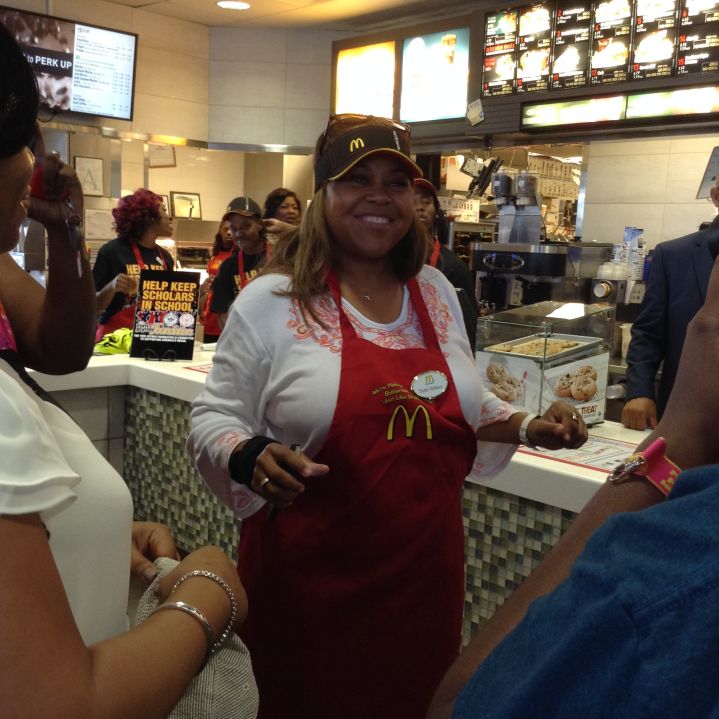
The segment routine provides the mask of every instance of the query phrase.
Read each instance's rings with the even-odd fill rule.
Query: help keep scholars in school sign
[[[199,273],[143,270],[140,275],[138,293],[136,303],[132,342],[130,356],[156,360],[192,359],[198,311],[199,291]]]

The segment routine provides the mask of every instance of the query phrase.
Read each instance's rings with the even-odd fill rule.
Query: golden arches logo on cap
[[[365,147],[364,141],[360,136],[350,141],[349,150],[350,153],[354,152]]]
[[[384,119],[384,124],[371,124],[351,128],[324,143],[316,162],[314,171],[316,191],[326,182],[339,179],[357,163],[373,154],[384,154],[396,157],[401,163],[411,179],[422,176],[422,171],[412,159],[410,153],[410,134],[409,127]]]

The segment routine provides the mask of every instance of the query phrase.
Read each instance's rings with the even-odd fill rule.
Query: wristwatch
[[[668,495],[681,471],[679,467],[665,455],[666,443],[665,438],[659,437],[643,450],[633,454],[615,468],[611,474],[607,476],[607,481],[617,484],[628,480],[633,476],[643,477],[656,487],[664,496]]]

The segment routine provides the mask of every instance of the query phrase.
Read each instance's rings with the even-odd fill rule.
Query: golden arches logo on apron
[[[419,404],[410,415],[405,406],[400,404],[396,406],[392,414],[388,425],[387,438],[388,441],[393,441],[395,437],[395,426],[400,413],[404,416],[405,434],[406,438],[413,438],[416,421],[420,413],[424,416],[425,423],[426,437],[429,441],[433,439],[433,431],[430,416],[426,408]]]

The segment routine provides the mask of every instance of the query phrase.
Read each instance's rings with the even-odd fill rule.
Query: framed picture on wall
[[[200,196],[198,193],[170,191],[171,213],[174,218],[202,219]]]
[[[150,168],[175,167],[176,163],[175,147],[173,145],[149,143],[148,148],[148,164]]]
[[[103,162],[102,158],[75,156],[74,161],[75,169],[82,187],[83,194],[90,196],[104,196],[103,175]]]

